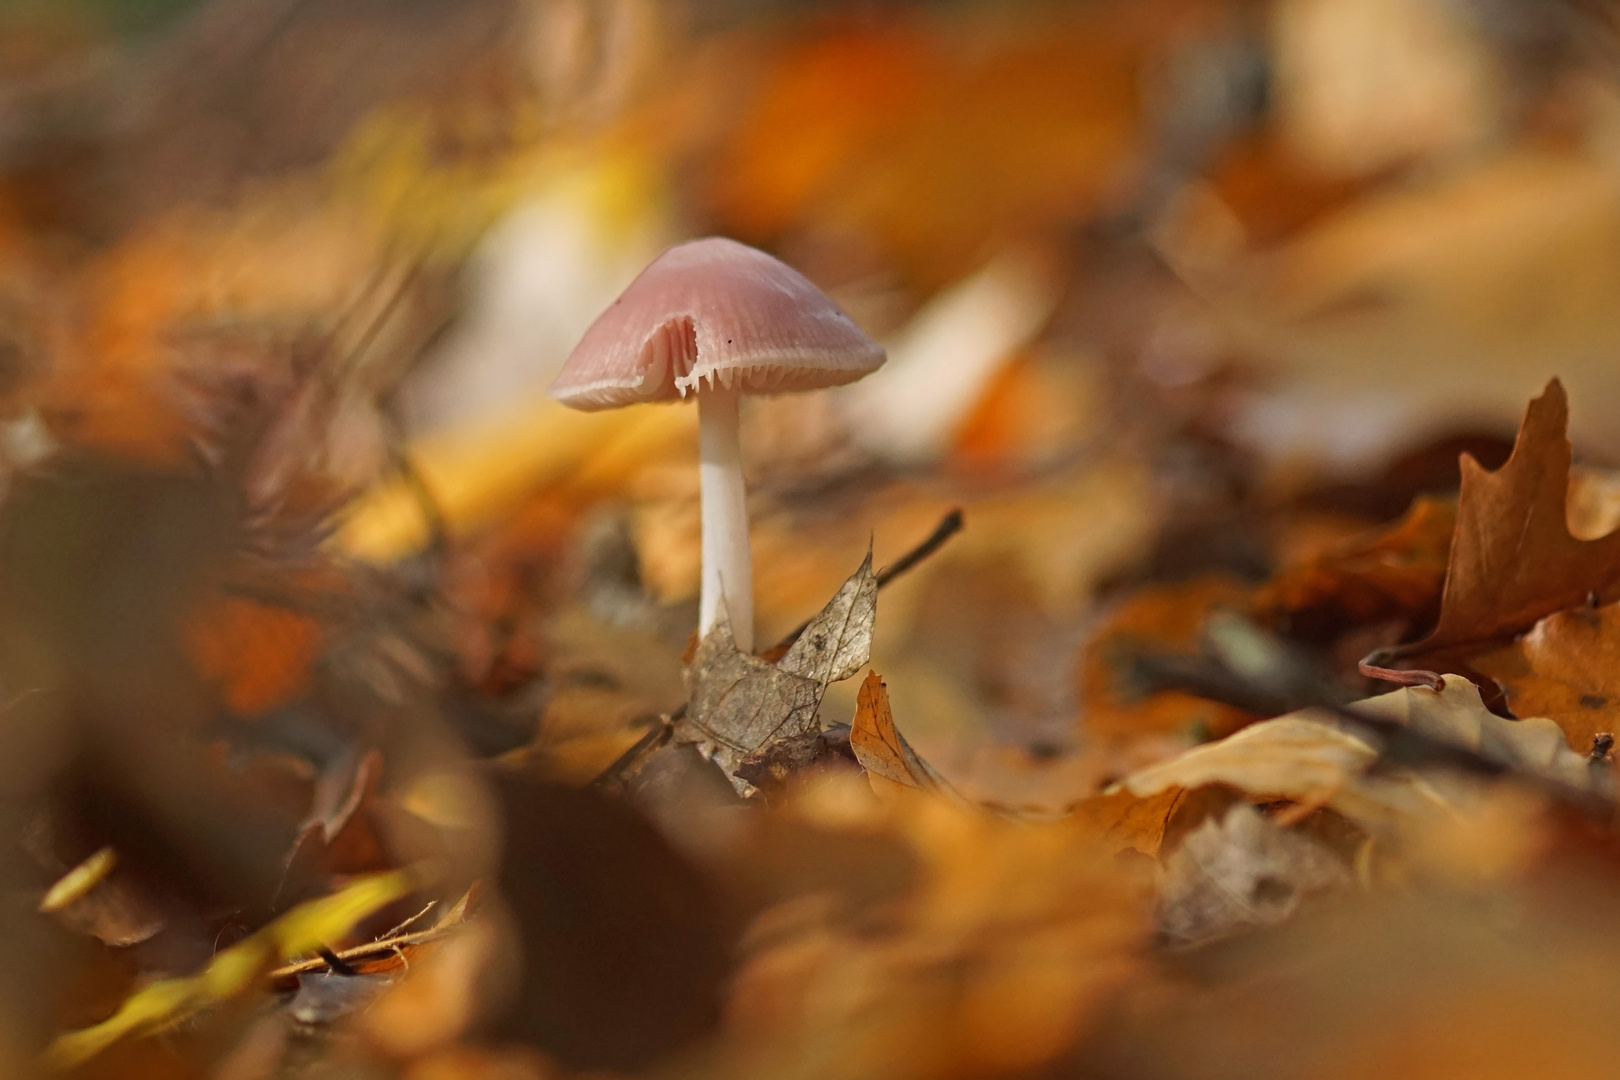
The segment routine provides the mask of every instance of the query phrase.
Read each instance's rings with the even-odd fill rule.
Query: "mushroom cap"
[[[802,275],[769,254],[726,238],[712,237],[676,245],[655,259],[589,328],[550,387],[549,394],[564,404],[581,410],[601,410],[637,403],[676,400],[708,383],[754,393],[797,391],[845,384],[861,378],[884,363],[885,353],[833,301]]]

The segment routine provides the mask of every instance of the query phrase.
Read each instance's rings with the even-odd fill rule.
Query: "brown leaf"
[[[777,665],[779,670],[816,681],[824,691],[828,684],[853,677],[866,663],[870,653],[876,606],[877,582],[872,569],[872,553],[869,547],[865,560],[797,639]]]
[[[1506,693],[1508,704],[1516,715],[1547,716],[1559,725],[1573,750],[1589,752],[1596,734],[1620,731],[1620,605],[1613,604],[1594,609],[1584,607],[1547,616],[1516,642],[1470,661],[1478,670],[1496,680]]]
[[[116,855],[112,847],[103,847],[62,876],[47,892],[37,908],[42,913],[51,915],[73,930],[94,936],[109,946],[126,947],[148,940],[164,928],[164,921],[155,903],[139,886],[138,882],[118,869]]]
[[[1375,749],[1363,740],[1308,714],[1293,714],[1250,726],[1228,738],[1194,748],[1177,758],[1140,770],[1122,781],[1124,788],[1139,797],[1149,797],[1172,788],[1191,789],[1214,783],[1226,784],[1256,796],[1288,799],[1307,805],[1328,805],[1378,757]]]
[[[737,650],[725,613],[700,644],[687,677],[691,690],[689,709],[676,730],[677,741],[693,743],[722,768],[744,794],[751,785],[735,774],[744,761],[775,742],[799,737],[819,729],[818,709],[828,684],[851,677],[868,659],[875,616],[876,585],[870,550],[860,568],[849,578],[776,665]]]
[[[1566,436],[1568,414],[1566,393],[1556,378],[1528,406],[1512,456],[1500,470],[1489,472],[1464,455],[1456,532],[1437,627],[1423,640],[1395,651],[1390,657],[1414,659],[1461,646],[1479,645],[1529,628],[1540,618],[1583,604],[1593,592],[1608,601],[1620,597],[1620,532],[1594,540],[1578,540],[1570,534],[1566,512],[1572,450]]]
[[[885,795],[895,786],[945,794],[959,799],[954,790],[937,772],[917,755],[895,726],[885,685],[876,671],[868,673],[857,695],[857,706],[851,728],[850,743],[857,759],[866,771],[874,791]]]
[[[1456,519],[1456,505],[1448,499],[1419,497],[1399,522],[1352,539],[1330,551],[1285,568],[1257,592],[1251,603],[1257,616],[1270,622],[1286,615],[1293,621],[1321,621],[1323,616],[1357,625],[1423,614],[1440,598]]]

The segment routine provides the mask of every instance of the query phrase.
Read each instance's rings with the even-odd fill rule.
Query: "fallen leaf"
[[[1578,608],[1549,616],[1512,644],[1472,659],[1471,665],[1500,684],[1515,715],[1549,716],[1562,730],[1572,750],[1589,752],[1597,734],[1620,732],[1620,605],[1612,604],[1596,608]]]
[[[1222,740],[1197,747],[1172,760],[1142,769],[1122,781],[1122,786],[1137,797],[1150,797],[1172,788],[1192,789],[1217,782],[1236,787],[1254,796],[1285,798],[1307,805],[1327,805],[1340,796],[1352,779],[1377,760],[1377,752],[1368,742],[1306,714],[1293,714],[1253,725]]]
[[[1160,937],[1176,944],[1194,944],[1224,937],[1245,929],[1277,925],[1291,916],[1308,894],[1348,883],[1351,877],[1345,864],[1328,848],[1297,831],[1279,828],[1251,806],[1241,803],[1228,810],[1223,819],[1208,818],[1169,857],[1156,917]]]
[[[1121,787],[1142,798],[1174,788],[1194,788],[1218,783],[1236,787],[1255,799],[1285,799],[1309,807],[1329,807],[1372,832],[1386,832],[1435,813],[1457,815],[1473,802],[1466,789],[1429,773],[1410,770],[1371,771],[1380,754],[1368,739],[1344,730],[1330,714],[1305,710],[1251,726],[1221,741],[1194,748],[1179,757],[1136,772],[1121,782]],[[1572,787],[1589,790],[1598,785],[1584,757],[1570,750],[1556,724],[1545,718],[1510,721],[1487,711],[1474,684],[1459,676],[1446,675],[1443,691],[1411,686],[1359,702],[1354,707],[1367,714],[1406,725],[1419,733],[1476,751]]]
[[[773,742],[797,737],[813,730],[821,687],[816,683],[737,649],[724,614],[703,640],[693,660],[692,694],[687,714],[677,726],[676,740],[694,743],[730,777],[745,759]]]
[[[1620,533],[1585,542],[1570,535],[1566,506],[1572,450],[1567,439],[1567,398],[1561,383],[1554,378],[1528,408],[1512,455],[1500,471],[1486,472],[1470,456],[1463,459],[1456,537],[1436,629],[1413,650],[1425,652],[1452,645],[1482,641],[1530,627],[1538,618],[1584,603],[1591,592],[1612,593],[1620,579]]]
[[[1579,540],[1570,534],[1566,505],[1570,480],[1571,448],[1567,438],[1567,399],[1561,383],[1555,378],[1527,409],[1511,458],[1500,470],[1489,472],[1464,455],[1456,532],[1437,625],[1425,639],[1384,653],[1385,661],[1426,662],[1455,669],[1458,662],[1439,655],[1444,650],[1484,646],[1494,640],[1530,628],[1539,618],[1585,603],[1592,594],[1610,601],[1620,594],[1620,532],[1594,540]]]
[[[743,761],[775,742],[798,737],[819,729],[818,711],[828,684],[851,677],[868,661],[874,618],[877,586],[870,551],[858,571],[849,578],[776,665],[737,649],[725,615],[701,642],[690,669],[691,696],[688,711],[675,730],[677,741],[693,743],[721,767],[737,788],[745,794],[751,785],[734,774]]]
[[[777,664],[778,669],[817,682],[823,691],[828,684],[853,677],[869,659],[876,612],[877,581],[872,569],[872,555],[870,548],[861,566],[844,584],[818,615],[805,629]]]
[[[1572,752],[1556,723],[1542,716],[1513,720],[1498,716],[1485,708],[1477,686],[1461,676],[1446,675],[1441,693],[1424,687],[1408,688],[1358,702],[1359,709],[1403,724],[1424,735],[1488,755],[1495,760],[1577,789],[1590,790],[1600,786],[1582,753]]]
[[[1321,623],[1360,625],[1397,618],[1408,619],[1431,613],[1445,581],[1457,507],[1450,499],[1419,497],[1399,522],[1369,533],[1283,569],[1257,591],[1250,604],[1256,617],[1272,624],[1287,619],[1291,633]]]
[[[127,947],[148,940],[164,928],[165,923],[155,904],[128,875],[120,871],[114,848],[104,846],[67,872],[47,892],[37,908],[42,913],[52,915],[71,929],[88,934],[113,947]]]
[[[1141,797],[1124,788],[1086,798],[1076,805],[1072,816],[1086,830],[1099,836],[1105,849],[1115,853],[1132,850],[1156,859],[1164,843],[1169,822],[1178,804],[1186,797],[1186,791],[1178,787],[1169,787],[1148,797]]]
[[[942,794],[960,799],[948,782],[916,754],[895,726],[885,685],[877,672],[868,673],[858,693],[856,710],[851,727],[850,744],[858,761],[866,771],[873,790],[881,795],[889,794],[895,786]]]

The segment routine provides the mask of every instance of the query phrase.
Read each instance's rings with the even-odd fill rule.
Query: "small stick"
[[[953,508],[944,516],[931,534],[921,542],[894,562],[877,573],[876,584],[880,590],[936,552],[964,526],[964,516],[961,508]],[[812,620],[808,618],[763,654],[767,657],[783,655],[808,628]]]
[[[938,551],[947,541],[964,527],[964,514],[960,507],[949,510],[930,535],[915,547],[893,563],[879,571],[876,577],[878,588],[883,587]],[[795,633],[795,638],[808,625],[808,621]]]

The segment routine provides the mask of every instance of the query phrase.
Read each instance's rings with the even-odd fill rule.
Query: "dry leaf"
[[[895,726],[885,685],[876,671],[868,673],[858,693],[856,710],[851,727],[850,744],[857,759],[866,771],[873,789],[881,795],[889,793],[896,786],[943,794],[960,799],[948,782],[916,754]]]
[[[828,684],[851,677],[868,661],[874,620],[877,588],[870,551],[858,571],[851,576],[776,664],[737,650],[724,614],[700,644],[689,673],[691,695],[688,713],[677,727],[676,740],[694,743],[723,769],[735,786],[745,793],[751,785],[734,774],[743,761],[775,742],[801,736],[818,729],[818,711]]]
[[[778,669],[817,682],[824,691],[828,684],[853,677],[869,659],[876,612],[877,581],[872,569],[872,555],[870,547],[863,563],[805,629],[777,664]]]
[[[1223,783],[1262,799],[1285,799],[1310,807],[1327,806],[1367,829],[1380,832],[1438,812],[1453,814],[1474,803],[1467,788],[1435,776],[1404,770],[1383,774],[1368,771],[1380,755],[1368,739],[1346,731],[1329,715],[1306,710],[1254,725],[1226,739],[1191,750],[1175,759],[1138,771],[1122,781],[1122,787],[1142,798],[1168,790]],[[1441,692],[1422,687],[1405,688],[1357,703],[1357,710],[1411,727],[1422,734],[1485,753],[1552,780],[1585,790],[1597,785],[1584,757],[1570,750],[1556,724],[1546,719],[1508,720],[1487,711],[1475,686],[1463,677],[1447,675]]]
[[[1590,790],[1600,786],[1584,755],[1570,750],[1557,724],[1543,716],[1512,720],[1496,715],[1484,707],[1477,685],[1460,676],[1446,675],[1441,693],[1420,687],[1392,692],[1357,703],[1359,709],[1405,724],[1421,734],[1488,755],[1495,760],[1578,789]]]
[[[1283,569],[1256,593],[1251,603],[1256,616],[1270,622],[1286,616],[1293,622],[1314,621],[1325,617],[1360,625],[1396,618],[1410,619],[1429,611],[1439,598],[1446,573],[1456,517],[1455,503],[1447,499],[1419,497],[1399,522],[1349,541],[1322,554]]]
[[[92,935],[109,946],[126,947],[148,940],[164,928],[164,920],[152,900],[130,877],[119,870],[114,848],[103,847],[74,867],[53,884],[37,907],[40,912],[51,915],[75,931]]]
[[[1527,409],[1511,458],[1499,471],[1487,472],[1470,456],[1464,455],[1456,531],[1437,626],[1424,640],[1384,653],[1385,661],[1402,660],[1456,670],[1460,661],[1437,655],[1442,651],[1479,646],[1531,627],[1539,618],[1585,603],[1593,594],[1610,601],[1620,594],[1620,532],[1595,540],[1578,540],[1570,534],[1566,509],[1572,452],[1567,437],[1567,399],[1561,383],[1555,378]]]
[[[1131,850],[1156,859],[1163,845],[1171,817],[1187,793],[1180,787],[1169,787],[1151,796],[1141,798],[1125,788],[1086,798],[1075,807],[1072,816],[1083,828],[1099,836],[1105,849],[1116,853]]]
[[[1190,834],[1169,858],[1156,919],[1161,937],[1178,944],[1192,944],[1222,937],[1249,928],[1276,925],[1290,917],[1307,894],[1349,882],[1350,876],[1343,862],[1323,845],[1298,832],[1277,827],[1248,804],[1233,806],[1221,820],[1210,818]]]
[[[1352,781],[1377,759],[1377,752],[1369,743],[1308,714],[1293,714],[1253,725],[1229,737],[1193,749],[1176,758],[1133,773],[1121,785],[1137,797],[1150,797],[1172,788],[1193,788],[1221,782],[1256,796],[1286,798],[1307,805],[1329,805]]]
[[[1496,473],[1484,471],[1471,457],[1464,460],[1456,537],[1438,625],[1421,646],[1426,649],[1484,639],[1527,627],[1538,618],[1583,603],[1591,592],[1611,587],[1620,576],[1620,533],[1592,541],[1575,540],[1568,530],[1566,505],[1572,451],[1566,437],[1567,399],[1561,383],[1555,379],[1529,406],[1510,460]]]
[[[1548,616],[1513,644],[1472,659],[1470,664],[1497,681],[1506,693],[1508,705],[1518,715],[1548,716],[1561,727],[1571,748],[1584,753],[1592,748],[1595,735],[1620,731],[1620,605],[1612,604],[1596,608],[1582,607]]]

